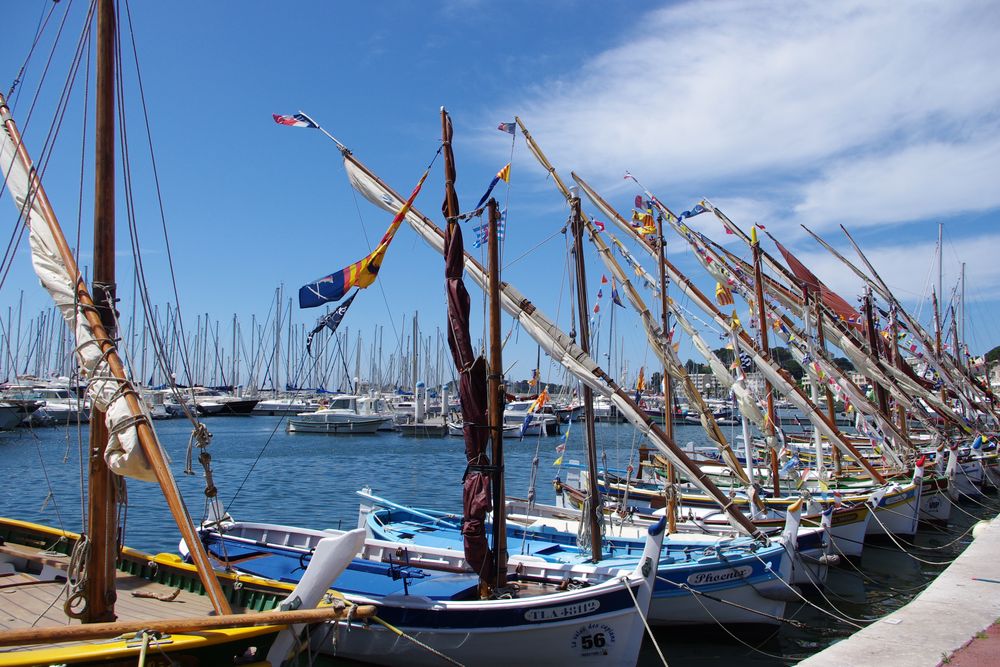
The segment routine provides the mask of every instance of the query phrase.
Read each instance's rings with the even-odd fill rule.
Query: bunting
[[[340,300],[353,287],[366,288],[374,282],[389,246],[402,222],[413,203],[430,171],[429,165],[413,190],[409,198],[400,209],[376,248],[367,256],[343,269],[323,277],[300,288],[299,293],[299,308],[316,307],[328,302]]]
[[[721,282],[717,282],[715,293],[716,300],[719,306],[730,306],[734,305],[733,295],[727,286],[722,284]]]
[[[501,169],[493,178],[485,192],[477,204],[475,208],[477,210],[481,208],[487,200],[495,187],[500,180],[509,183],[510,177],[511,164],[509,163]]]
[[[573,423],[571,418],[567,423],[565,431],[561,437],[560,442],[556,447],[556,451],[559,455],[557,459],[553,463],[554,466],[562,465],[563,461],[563,457],[567,446],[572,423]]]
[[[324,328],[329,328],[331,335],[335,333],[350,306],[358,293],[356,290],[350,297],[343,302],[335,309],[319,319],[316,326],[307,336],[306,342],[307,354],[311,357],[311,343],[315,335]]]

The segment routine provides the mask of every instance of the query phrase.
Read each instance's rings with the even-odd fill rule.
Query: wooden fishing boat
[[[347,602],[313,610],[328,593],[329,582],[345,567],[363,535],[353,532],[318,543],[315,560],[295,587],[269,582],[245,582],[236,577],[217,577],[203,548],[193,549],[193,568],[173,558],[143,554],[119,545],[127,478],[158,485],[181,535],[197,544],[195,527],[174,479],[144,402],[128,376],[116,346],[114,246],[115,56],[119,41],[113,0],[100,0],[92,5],[86,21],[96,16],[97,80],[95,243],[92,268],[96,297],[88,290],[5,99],[0,95],[0,161],[5,185],[27,227],[34,270],[76,338],[75,354],[91,406],[89,436],[85,535],[0,518],[0,595],[4,612],[0,621],[0,665],[143,663],[149,650],[166,655],[168,661],[197,665],[232,664],[247,659],[280,663],[297,652],[303,625],[348,616]],[[205,469],[209,501],[215,500],[208,454],[200,456]],[[195,428],[202,445],[207,445],[207,430]],[[81,43],[89,44],[89,28],[85,26]]]

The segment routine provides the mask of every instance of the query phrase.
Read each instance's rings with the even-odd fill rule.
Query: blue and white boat
[[[765,543],[750,538],[676,533],[665,537],[648,617],[650,625],[671,626],[725,624],[769,625],[779,623],[787,601],[796,597],[790,585],[796,552],[797,521],[793,520],[782,538]],[[376,509],[369,505],[362,505],[362,517],[371,537],[376,541],[397,544],[407,550],[430,549],[452,553],[456,558],[462,551],[461,516],[431,510],[406,508],[362,492],[362,497],[384,508]],[[554,523],[525,526],[512,522],[507,524],[509,563],[515,569],[545,563],[555,566],[590,566],[590,548],[580,549],[576,531],[561,530]],[[642,543],[637,528],[619,536],[604,535],[601,565],[627,562],[635,557]],[[823,532],[813,531],[819,548],[823,548]]]
[[[385,665],[441,665],[441,656],[468,665],[535,665],[572,664],[635,665],[644,632],[643,619],[650,602],[665,525],[662,521],[648,529],[643,546],[599,566],[538,562],[511,566],[508,589],[503,598],[479,599],[479,576],[466,567],[461,552],[410,547],[396,542],[367,540],[359,555],[335,581],[333,587],[354,603],[379,605],[376,623],[353,624],[341,622],[312,633],[312,650]],[[286,582],[297,582],[309,564],[313,551],[322,539],[343,533],[269,524],[224,521],[202,530],[200,535],[212,558],[229,569]]]

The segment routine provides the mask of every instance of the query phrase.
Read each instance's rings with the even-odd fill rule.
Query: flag
[[[597,294],[597,298],[599,299],[603,298],[603,290],[601,289],[599,289]]]
[[[612,279],[612,284],[611,299],[614,304],[624,308],[624,306],[620,298],[619,293],[616,287],[614,276]]]
[[[539,377],[539,371],[537,368],[532,370],[532,375],[527,384],[532,387],[537,386]]]
[[[699,203],[690,210],[682,212],[678,217],[677,221],[680,222],[687,218],[693,217],[699,215],[708,211],[708,209],[700,203]]]
[[[598,303],[595,303],[593,310],[593,311],[595,314],[600,312],[600,307]]]
[[[559,455],[557,459],[554,461],[553,465],[562,465],[563,457],[568,441],[570,431],[572,424],[572,419],[567,424],[566,429],[561,437],[560,444],[556,446],[556,451]]]
[[[500,180],[509,183],[510,179],[510,174],[511,164],[509,163],[499,171],[490,183],[486,191],[477,204],[475,208],[477,210],[481,208],[489,197],[495,187]]]
[[[542,391],[536,398],[533,403],[529,407],[529,413],[533,413],[538,411],[540,409],[545,405],[549,398],[549,394],[546,387]]]
[[[358,293],[356,290],[350,297],[343,302],[335,309],[318,320],[316,326],[308,335],[306,342],[307,352],[311,357],[311,343],[315,334],[321,331],[324,327],[329,329],[331,334],[335,333],[348,309]]]
[[[512,135],[514,135],[516,131],[516,122],[502,122],[498,125],[497,129]]]
[[[634,402],[639,403],[640,402],[642,393],[645,389],[644,367],[640,367],[640,369],[637,381],[635,397]]]
[[[743,369],[748,371],[753,369],[753,365],[754,366],[752,357],[749,353],[744,350],[739,350],[739,357],[740,365]]]
[[[604,232],[605,230],[605,224],[602,222],[598,220],[594,219],[593,222],[598,232]]]
[[[472,228],[476,238],[473,242],[473,247],[478,248],[488,243],[488,223]],[[498,240],[502,241],[505,237],[505,233],[506,211],[502,211],[500,221],[498,222],[497,233]]]
[[[717,303],[721,306],[730,306],[734,305],[734,302],[732,294],[728,287],[720,282],[717,282],[715,293]]]
[[[278,124],[293,127],[306,127],[314,129],[319,129],[319,125],[306,115],[301,113],[290,115],[283,115],[272,114],[274,121]]]
[[[353,287],[366,288],[374,282],[392,239],[413,203],[430,171],[429,166],[417,183],[409,198],[399,210],[376,248],[369,255],[345,268],[316,280],[300,288],[299,293],[299,308],[316,307],[328,302],[340,300]]]
[[[533,418],[533,414],[529,411],[525,416],[519,431],[519,439],[523,439],[524,436]]]
[[[607,284],[608,282],[607,276],[602,274],[601,283],[602,284]]]

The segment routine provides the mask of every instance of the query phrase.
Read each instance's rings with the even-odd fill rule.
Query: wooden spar
[[[663,218],[662,213],[657,216],[658,226],[658,236],[657,241],[661,307],[661,326],[664,336],[669,336],[669,314],[667,288],[667,281],[664,263],[666,248],[666,242],[663,231]],[[672,380],[665,364],[664,366],[663,390],[664,394],[664,431],[672,441],[674,437],[673,412],[673,393]],[[666,505],[668,522],[668,530],[671,534],[676,532],[676,498],[675,473],[673,464],[668,462],[667,471],[667,482],[665,486],[667,501]],[[668,338],[666,342],[669,346],[673,342]]]
[[[594,422],[593,390],[585,383],[582,389],[587,460],[588,464],[588,497],[586,522],[590,535],[592,562],[600,562],[602,554],[602,531],[603,505],[598,485],[597,446]],[[585,354],[590,354],[589,305],[588,301],[585,265],[583,258],[583,226],[579,197],[572,197],[569,201],[571,209],[571,223],[574,250],[579,324],[579,345]]]
[[[841,225],[841,229],[856,252],[871,273],[872,277],[866,275],[829,244],[814,232],[803,226],[805,230],[822,246],[854,272],[860,279],[883,297],[890,305],[894,305],[907,322],[911,332],[917,336],[924,347],[930,359],[941,371],[946,363],[937,356],[934,343],[922,325],[905,310],[889,289],[848,231]],[[946,420],[952,422],[967,432],[971,430],[946,405],[938,403],[939,398],[933,401],[927,401],[931,408]],[[942,381],[952,382],[950,373],[942,372]],[[995,408],[990,408],[996,419],[1000,418]],[[928,395],[933,396],[932,392],[927,392]],[[920,414],[914,411],[915,415]]]
[[[73,254],[63,234],[54,211],[41,183],[4,99],[0,96],[0,115],[16,149],[18,156],[29,175],[29,191],[37,204],[58,248],[60,258],[70,276],[75,276],[75,291],[80,315],[85,318],[113,376],[126,387],[122,393],[132,414],[138,417],[142,415],[138,395],[127,378],[122,361],[96,310],[94,302],[82,278]],[[231,608],[214,574],[208,557],[194,527],[152,428],[147,420],[138,418],[135,425],[140,445],[152,468],[173,517],[190,550],[192,557],[213,607],[218,614],[229,614]]]
[[[492,451],[493,485],[493,548],[495,574],[494,591],[505,589],[507,582],[507,542],[503,453],[503,417],[505,394],[503,379],[500,302],[500,270],[497,202],[492,197],[488,203],[488,230],[489,306],[490,368],[488,378],[488,409]]]
[[[827,373],[837,378],[838,382],[854,395],[857,403],[863,400],[871,405],[869,413],[875,413],[878,407],[870,401],[845,372],[840,369],[832,360],[825,358],[826,352],[823,348],[823,354],[818,357],[826,368]],[[852,345],[858,354],[868,355],[860,345],[867,346],[867,342],[855,341],[855,332],[843,326],[835,317],[831,318],[831,324],[824,323],[822,315],[825,307],[820,297],[813,300],[818,323],[825,327],[829,326],[847,338],[848,343]],[[890,376],[880,373],[878,382],[889,389],[898,402],[913,404],[902,388],[897,385]],[[764,285],[768,285],[768,291],[777,296],[779,300],[787,305],[792,302],[791,293],[765,275]],[[883,426],[898,442],[913,448],[913,444],[905,434],[897,430],[891,422],[883,422]],[[752,270],[751,265],[747,264],[731,253],[713,243],[712,245],[725,254],[727,259],[738,267],[742,267],[746,270]],[[798,283],[798,279],[786,271],[776,260],[770,259],[769,266],[776,268],[789,282]],[[802,337],[797,328],[787,315],[775,313],[792,333]],[[769,255],[762,251],[762,258],[768,259]],[[881,367],[876,360],[877,369]],[[718,215],[725,215],[716,210]],[[802,300],[795,300],[796,305]]]
[[[879,352],[878,333],[875,328],[871,290],[866,286],[863,304],[864,315],[866,323],[867,335],[872,358],[877,363],[880,357]],[[885,388],[873,379],[872,383],[874,387],[878,404],[879,410],[883,417],[891,423],[891,415],[889,414],[888,399]]]
[[[345,618],[345,609],[339,605],[312,609],[289,611],[275,611],[200,617],[153,620],[146,620],[49,627],[40,627],[0,632],[0,646],[26,646],[50,643],[81,641],[112,637],[144,631],[157,632],[164,634],[186,634],[218,629],[253,626],[282,626],[301,623],[317,623]],[[355,607],[351,618],[362,619],[369,618],[375,614],[377,608],[372,605],[360,605]]]
[[[782,371],[775,365],[768,355],[763,355],[751,338],[741,329],[734,332],[740,346],[752,356],[758,368],[765,369],[780,379],[785,392],[793,401],[797,401],[800,407],[817,427],[823,430],[835,445],[859,460],[869,475],[880,483],[884,483],[884,477],[866,462],[853,445],[838,432],[831,419],[822,414],[816,406],[812,404],[796,384],[781,375]],[[714,319],[717,324],[727,331],[733,329],[731,322],[688,278],[674,267],[668,260],[664,260],[664,264],[671,278],[680,288],[683,293]],[[612,216],[612,220],[626,232],[634,235],[634,232],[621,216],[605,203],[602,207]],[[575,177],[578,183],[588,191],[588,196],[595,197],[597,201],[602,201],[599,196],[592,195],[589,188],[579,177]],[[674,215],[653,197],[655,204],[668,215]],[[644,247],[649,250],[648,246],[643,242]]]
[[[715,501],[720,505],[734,524],[749,535],[764,538],[760,532],[747,517],[737,510],[731,501],[691,459],[672,441],[665,434],[614,381],[595,364],[595,369],[588,368],[589,377],[580,379],[586,384],[592,381],[602,386],[602,390],[634,413],[626,416],[633,424],[649,431],[651,440],[658,445],[660,451],[673,456],[683,469],[689,471],[691,479]],[[544,323],[546,331],[560,333],[555,325],[543,315],[534,304],[518,293],[518,300],[508,295],[506,286],[501,284],[501,295],[507,310],[516,317],[538,324]],[[419,224],[408,218],[410,225],[438,252],[443,252],[444,233],[435,223],[412,207],[411,212]],[[403,198],[348,151],[342,148],[343,158],[398,201],[403,202]],[[466,270],[476,283],[486,289],[487,282],[485,269],[476,259],[466,252],[465,256]],[[582,363],[574,347],[567,347],[561,342],[555,342],[561,353]],[[551,336],[544,341],[528,327],[529,334],[549,350],[555,338]],[[560,362],[568,365],[566,358]],[[587,362],[592,362],[586,354]]]
[[[840,432],[837,426],[835,403],[833,393],[828,384],[824,383],[824,388],[829,420],[838,433]],[[817,322],[817,340],[820,349],[825,352],[826,349],[823,325],[823,312],[818,299],[814,300]],[[834,469],[834,474],[839,477],[842,473],[842,462],[839,448],[833,447],[831,452]]]
[[[665,322],[659,337],[647,319],[648,309],[605,243],[598,235],[587,217],[581,216],[592,241],[605,262],[623,285],[634,307],[638,310],[651,338],[662,338],[662,351],[664,364],[671,353],[670,343],[666,341],[668,330]],[[735,475],[745,484],[749,484],[749,480],[700,393],[696,389],[682,368],[678,363],[678,372],[683,376],[686,395],[704,417],[705,429],[709,436],[717,445],[725,463]],[[518,116],[515,120],[520,128],[533,155],[552,177],[557,187],[567,200],[571,201],[573,196]],[[587,192],[589,197],[600,199],[586,183],[574,173],[570,174]],[[673,425],[671,421],[665,432],[670,442],[673,442]],[[665,282],[661,281],[661,294],[665,287]],[[670,375],[666,374],[665,381],[669,382]],[[588,313],[582,317],[590,317]]]
[[[759,241],[756,234],[756,227],[752,227],[751,232],[751,247],[753,258],[754,280],[754,287],[757,310],[759,340],[762,353],[770,358],[770,350],[767,331],[768,327],[766,316],[763,292],[763,277],[761,265],[761,251]],[[775,442],[776,434],[776,417],[772,384],[765,377],[765,384],[768,446],[770,457],[771,478],[774,496],[779,498],[781,494],[777,455]]]
[[[95,122],[95,176],[93,284],[94,304],[109,343],[114,340],[116,278],[115,271],[115,74],[114,48],[116,28],[113,0],[100,0],[97,9],[97,82]],[[104,452],[109,436],[105,420],[106,412],[94,404],[90,414],[88,465],[87,529],[89,535],[90,553],[84,564],[88,585],[84,595],[86,601],[81,618],[85,623],[107,622],[116,620],[115,564],[117,559],[117,505],[119,501],[118,485],[104,458]]]

